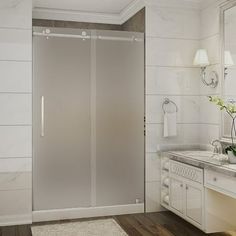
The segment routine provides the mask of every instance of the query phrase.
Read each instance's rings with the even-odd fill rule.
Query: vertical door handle
[[[44,137],[44,96],[41,96],[41,137]]]

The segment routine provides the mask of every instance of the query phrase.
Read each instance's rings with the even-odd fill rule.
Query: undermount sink
[[[188,158],[190,158],[198,160],[205,162],[213,163],[218,165],[222,165],[226,163],[227,159],[227,156],[222,154],[217,154],[210,151],[209,151],[191,150],[189,151],[181,151],[175,152],[176,154],[184,156]]]

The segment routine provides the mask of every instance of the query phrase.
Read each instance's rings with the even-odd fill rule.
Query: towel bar
[[[175,102],[171,101],[169,98],[165,98],[163,103],[162,106],[163,112],[166,113],[165,106],[171,103],[172,104],[176,107],[176,112],[178,112],[178,108]]]

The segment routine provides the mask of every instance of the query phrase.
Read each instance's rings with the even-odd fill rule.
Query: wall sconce
[[[206,77],[206,69],[209,64],[210,66],[210,63],[208,57],[207,51],[204,49],[198,49],[196,53],[193,64],[201,68],[201,79],[203,83],[207,86],[209,86],[213,88],[217,87],[219,81],[218,76],[218,74],[214,71],[213,70],[210,74],[210,78],[211,82],[207,82]]]
[[[225,51],[224,60],[225,67],[224,70],[224,74],[225,78],[227,77],[228,73],[227,71],[229,67],[234,66],[234,62],[230,51]]]

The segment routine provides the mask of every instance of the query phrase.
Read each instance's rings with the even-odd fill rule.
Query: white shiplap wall
[[[0,6],[0,225],[7,225],[31,223],[32,199],[31,175],[32,169],[32,0],[9,1],[3,0]]]

